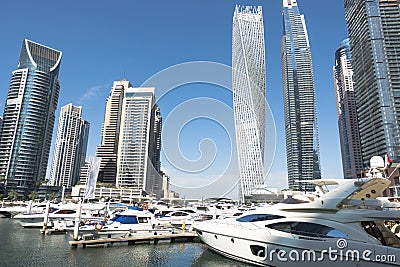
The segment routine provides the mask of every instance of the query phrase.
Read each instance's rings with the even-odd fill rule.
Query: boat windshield
[[[389,228],[388,230],[388,224],[385,225],[383,221],[365,221],[360,223],[365,232],[372,236],[381,242],[382,245],[390,246],[395,247],[400,247],[400,238],[393,233]]]
[[[285,217],[277,215],[265,214],[249,214],[251,215],[246,215],[236,219],[236,221],[241,222],[250,222],[265,221],[269,220],[285,218]]]

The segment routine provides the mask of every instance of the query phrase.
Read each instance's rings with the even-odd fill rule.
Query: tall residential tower
[[[236,6],[233,18],[232,51],[232,65],[234,118],[238,156],[239,176],[239,197],[240,201],[245,201],[245,196],[251,196],[254,190],[263,185],[264,181],[263,172],[265,132],[266,92],[266,75],[265,56],[264,33],[262,7]]]
[[[81,168],[85,162],[88,139],[89,127],[89,123],[81,118],[82,108],[78,106],[73,106],[71,103],[62,107],[60,114],[53,160],[50,181],[52,185],[69,187],[73,186],[78,182]]]
[[[102,129],[102,135],[101,144],[97,148],[96,156],[101,158],[101,163],[99,173],[98,181],[106,183],[114,184],[116,183],[117,165],[118,144],[119,142],[120,128],[122,108],[122,104],[124,96],[124,91],[132,85],[128,82],[130,81],[123,80],[119,81],[115,81],[111,90],[110,95],[107,99],[106,103],[106,107]]]
[[[400,160],[400,63],[400,9],[398,0],[345,0],[346,18],[352,56],[353,77],[355,84],[355,97],[357,105],[357,110],[363,163],[366,168],[369,164],[371,156],[383,156],[387,154],[396,161]]]
[[[4,110],[3,130],[0,139],[0,176],[4,177],[7,191],[15,190],[21,195],[27,195],[38,187],[45,179],[51,142],[60,87],[58,77],[62,52],[28,40],[23,41],[17,69],[12,74],[7,99]]]
[[[351,61],[351,56],[349,40],[345,39],[340,45],[335,54],[335,65],[333,69],[334,79],[334,85],[338,118],[338,124],[341,148],[342,162],[344,178],[353,179],[360,177],[363,169],[360,138],[358,127],[357,113],[354,92],[353,71]]]
[[[304,16],[300,12],[296,0],[283,0],[283,35],[281,43],[282,69],[282,76],[284,99],[284,113],[285,119],[286,141],[288,180],[289,188],[296,190],[313,190],[313,186],[299,182],[303,180],[320,179],[321,175],[319,153],[319,147],[314,84],[314,79],[310,46]]]
[[[157,121],[161,121],[159,110],[155,103],[154,88],[134,88],[130,87],[125,89],[122,109],[120,131],[117,161],[117,178],[116,183],[117,187],[127,187],[141,189],[149,193],[154,193],[158,190],[160,166],[159,157],[161,152],[156,148],[160,146],[158,141],[161,137],[161,132],[154,129],[161,129],[161,125],[157,126]]]

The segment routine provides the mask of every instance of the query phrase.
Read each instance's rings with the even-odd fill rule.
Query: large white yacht
[[[93,235],[94,238],[102,237],[106,237],[110,238],[119,237],[138,236],[143,235],[156,234],[168,231],[168,229],[162,229],[156,228],[156,222],[154,214],[146,210],[136,209],[128,209],[117,214],[112,218],[107,221],[89,221],[84,225],[79,226],[79,232],[82,238],[85,235]],[[66,230],[72,234],[74,230],[73,226],[65,228]]]
[[[18,205],[4,206],[0,207],[0,217],[3,217],[10,218],[18,214],[23,213],[42,213],[45,211],[46,207],[46,203],[34,203],[30,202],[21,203]]]
[[[316,193],[307,195],[296,195],[283,202],[267,208],[261,208],[244,214],[238,218],[219,219],[195,223],[193,226],[201,240],[211,249],[227,257],[253,264],[263,266],[320,266],[324,263],[334,266],[400,266],[400,234],[396,234],[390,230],[399,228],[400,212],[399,208],[388,208],[377,198],[390,182],[387,178],[378,178],[375,172],[374,177],[359,179],[316,180],[308,181],[315,185]]]
[[[78,217],[78,204],[72,203],[66,203],[68,204],[52,205],[50,206],[49,211],[47,225],[48,227],[52,227],[57,226],[58,229],[64,228],[70,224],[73,224],[74,220]],[[44,218],[46,213],[42,212],[40,213],[19,213],[13,217],[20,225],[24,227],[37,228],[43,227]],[[102,212],[105,207],[104,203],[86,203],[82,205],[81,216],[82,220],[96,220],[101,219],[100,212]]]

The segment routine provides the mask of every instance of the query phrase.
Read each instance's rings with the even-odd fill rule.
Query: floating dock
[[[115,243],[126,243],[129,245],[133,245],[137,243],[152,243],[157,244],[161,241],[169,241],[170,243],[179,242],[199,242],[199,238],[198,238],[196,233],[192,231],[188,232],[180,232],[164,234],[154,235],[145,235],[125,237],[111,238],[103,238],[87,240],[69,241],[69,243],[73,248],[77,248],[80,244],[84,248],[87,246],[109,246]]]

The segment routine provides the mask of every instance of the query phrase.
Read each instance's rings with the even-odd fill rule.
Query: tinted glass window
[[[236,220],[240,222],[253,222],[270,220],[284,218],[286,217],[276,215],[264,214],[252,214],[250,215],[246,215],[237,219]]]
[[[323,225],[314,223],[302,222],[282,222],[284,223],[279,223],[268,225],[266,226],[269,228],[289,233],[294,234],[305,236],[320,237],[327,237],[344,238],[348,236],[341,231],[328,226]]]

